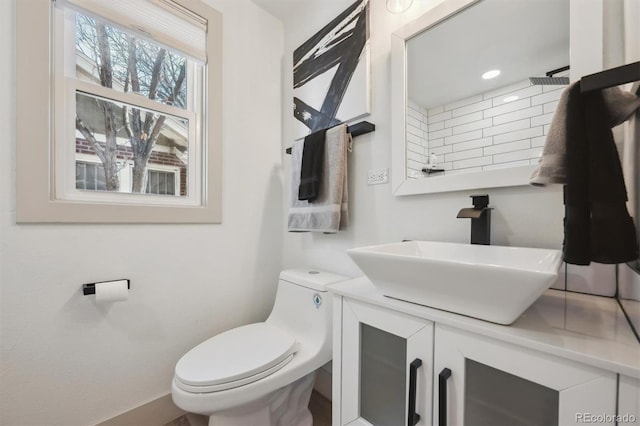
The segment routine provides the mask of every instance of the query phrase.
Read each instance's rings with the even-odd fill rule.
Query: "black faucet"
[[[471,195],[473,206],[473,208],[463,208],[458,213],[457,218],[471,218],[471,244],[490,245],[490,228],[491,208],[488,207],[489,201],[489,197],[486,193],[482,195]]]

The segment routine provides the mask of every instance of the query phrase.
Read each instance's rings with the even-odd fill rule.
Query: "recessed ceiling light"
[[[497,77],[500,73],[501,71],[496,69],[495,70],[491,70],[484,73],[482,76],[483,79],[491,79]]]
[[[509,96],[503,99],[503,102],[508,103],[506,102],[511,102],[519,99],[519,96],[515,95],[511,95],[513,96]]]

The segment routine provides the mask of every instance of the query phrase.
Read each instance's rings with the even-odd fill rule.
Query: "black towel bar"
[[[580,84],[581,93],[608,88],[640,80],[640,61],[631,63],[592,74],[582,77]]]
[[[354,124],[347,127],[347,131],[354,137],[375,131],[375,124],[366,121],[362,121]],[[286,148],[286,154],[291,154],[291,148]]]

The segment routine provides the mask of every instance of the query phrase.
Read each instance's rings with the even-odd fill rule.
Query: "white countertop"
[[[548,289],[516,322],[509,326],[500,325],[383,296],[366,277],[360,277],[330,286],[329,290],[335,294],[419,317],[435,322],[579,362],[635,378],[640,378],[640,345],[617,302],[616,299]]]

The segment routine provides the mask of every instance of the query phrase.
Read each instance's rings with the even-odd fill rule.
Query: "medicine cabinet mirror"
[[[558,100],[569,79],[569,0],[512,0],[446,0],[392,34],[392,120],[393,190],[395,195],[402,195],[521,185],[526,185],[539,156]],[[545,78],[550,71],[555,79]]]

